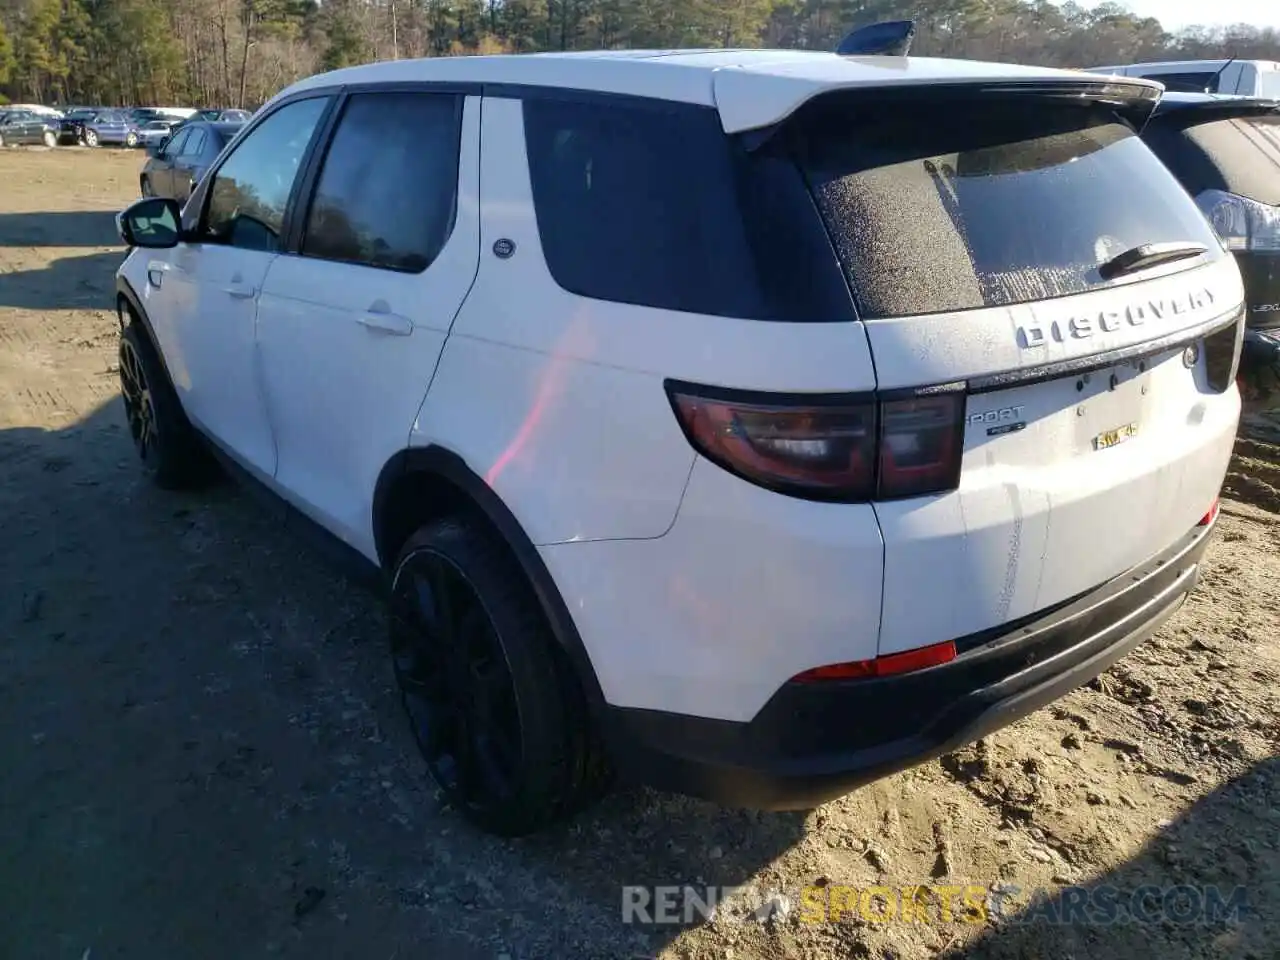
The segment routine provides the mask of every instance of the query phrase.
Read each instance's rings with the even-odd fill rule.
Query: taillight
[[[1227,249],[1233,251],[1280,251],[1280,207],[1274,207],[1228,192],[1208,189],[1197,196],[1196,202],[1207,217]]]
[[[768,489],[809,499],[854,502],[915,496],[954,489],[958,483],[963,442],[964,393],[960,391],[923,397],[883,400],[871,395],[782,396],[725,390],[669,381],[667,387],[671,402],[689,441],[702,455],[739,476]]]
[[[877,485],[877,499],[894,499],[953,489],[958,485],[962,456],[965,395],[962,391],[943,394],[882,402],[880,408],[879,475]]]
[[[957,658],[957,651],[953,640],[942,643],[865,660],[822,666],[805,671],[793,677],[791,682],[809,683],[838,680],[864,679],[897,675],[947,663]]]

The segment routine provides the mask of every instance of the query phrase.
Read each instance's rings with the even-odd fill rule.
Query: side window
[[[200,156],[203,151],[206,139],[206,130],[198,128],[189,131],[184,143],[181,148],[180,153],[185,158],[195,158]]]
[[[1280,70],[1274,70],[1272,71],[1262,71],[1259,75],[1259,95],[1267,98],[1280,99]]]
[[[1219,78],[1216,70],[1202,72],[1162,73],[1143,74],[1142,79],[1154,80],[1163,83],[1169,92],[1207,92],[1214,93],[1219,91]]]
[[[273,251],[279,247],[286,207],[305,152],[329,101],[325,96],[291,102],[275,111],[246,137],[218,169],[210,185],[208,201],[198,230],[199,240],[251,249]]]
[[[453,95],[422,93],[372,93],[353,95],[346,104],[323,163],[307,221],[301,251],[303,255],[407,272],[420,272],[430,266],[445,245],[455,221],[462,98]]]
[[[524,105],[526,144],[538,229],[544,255],[553,278],[565,290],[591,298],[680,311],[749,318],[768,317],[744,224],[730,139],[724,135],[712,111],[678,105],[622,105],[529,98]]]
[[[179,155],[184,148],[185,143],[190,134],[191,130],[185,130],[179,132],[170,139],[165,145],[162,151],[163,156],[167,158],[173,158]]]

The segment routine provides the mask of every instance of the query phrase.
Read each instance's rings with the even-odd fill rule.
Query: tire
[[[86,130],[84,133],[84,141],[87,146],[92,147],[97,147],[99,142],[97,133],[92,130]]]
[[[1269,413],[1280,409],[1280,330],[1266,331],[1247,329],[1244,336],[1238,377],[1243,409],[1246,414]]]
[[[138,138],[136,133],[130,132],[126,135],[125,142],[125,146],[132,149],[137,147],[138,143]]]
[[[55,148],[58,144],[58,136],[51,131],[45,131],[42,139],[46,147]]]
[[[409,538],[395,564],[391,590],[390,643],[394,673],[405,711],[429,773],[449,802],[480,829],[505,837],[528,835],[575,811],[591,794],[588,722],[584,700],[528,582],[501,542],[477,522],[459,516],[426,524]]]
[[[141,196],[145,198],[155,196],[154,192],[148,177],[143,176],[140,181]]]
[[[5,142],[3,137],[4,136],[0,135],[0,148],[2,148],[5,146]]]
[[[145,471],[156,486],[165,489],[190,489],[204,485],[217,475],[216,466],[209,452],[183,412],[180,402],[146,333],[136,321],[128,324],[121,335],[119,358],[121,390],[129,433]]]

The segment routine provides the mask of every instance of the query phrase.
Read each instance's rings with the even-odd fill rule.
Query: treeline
[[[355,0],[0,0],[0,99],[51,103],[256,106],[289,82],[319,70],[388,58],[594,48],[711,47],[759,46],[831,49],[851,27],[880,20],[913,17],[919,26],[915,53],[1078,67],[1144,60],[1225,57],[1280,59],[1280,32],[1249,25],[1168,33],[1156,19],[1137,17],[1115,2],[1093,7],[1042,0]]]

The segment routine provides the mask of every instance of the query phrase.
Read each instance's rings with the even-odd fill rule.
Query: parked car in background
[[[1256,330],[1280,330],[1280,99],[1246,98],[1187,93],[1166,93],[1141,136],[1195,199],[1238,262],[1245,285],[1249,327]]]
[[[187,119],[187,115],[178,108],[146,107],[138,107],[127,111],[128,117],[140,126],[154,120],[165,120],[174,125]]]
[[[150,157],[140,174],[140,189],[143,196],[159,196],[185,202],[198,182],[242,125],[237,123],[214,123],[196,121],[184,124],[173,132],[170,138],[162,144],[147,147]]]
[[[174,128],[180,121],[173,119],[153,119],[141,124],[137,130],[138,142],[139,146],[148,147],[157,147],[171,136]]]
[[[58,138],[60,143],[67,144],[85,143],[85,124],[93,120],[99,115],[111,112],[109,108],[85,106],[77,106],[67,110],[60,122]]]
[[[1169,92],[1216,93],[1280,98],[1280,63],[1272,61],[1228,59],[1154,62],[1090,68],[1090,72],[1141,78],[1161,82]]]
[[[82,136],[84,144],[91,147],[103,145],[122,145],[128,147],[136,147],[139,142],[138,132],[139,126],[121,111],[104,111],[87,120],[82,123]]]
[[[51,147],[57,145],[57,119],[35,113],[28,109],[0,110],[0,146],[19,144],[44,144]]]
[[[193,120],[197,119],[212,122],[236,122],[243,123],[250,119],[251,112],[240,109],[208,109],[198,111],[188,119]]]
[[[216,108],[197,111],[177,126],[181,127],[187,123],[198,121],[211,122],[243,123],[248,121],[252,116],[252,112],[240,109],[224,109]]]
[[[6,111],[21,110],[26,110],[41,116],[57,119],[61,119],[63,112],[55,108],[39,104],[20,104],[10,104],[2,108]]]

